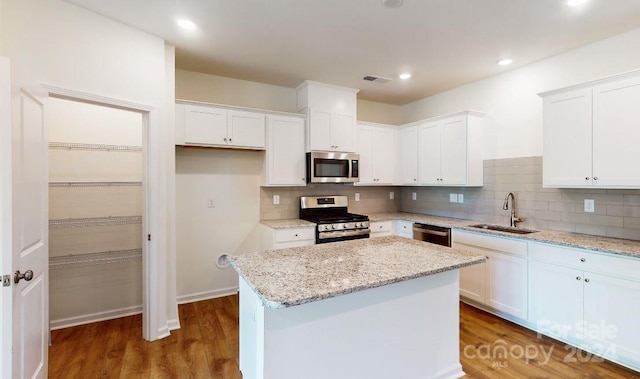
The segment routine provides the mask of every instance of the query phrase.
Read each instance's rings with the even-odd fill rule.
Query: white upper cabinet
[[[400,183],[406,185],[418,185],[418,128],[417,126],[402,128],[398,133],[398,150],[400,179]]]
[[[592,103],[592,90],[589,88],[576,90],[545,97],[544,102],[543,161],[543,185],[548,186],[575,186],[592,185],[592,119],[591,115]]]
[[[265,149],[265,115],[261,113],[235,110],[213,106],[176,103],[176,145],[210,146],[255,149]]]
[[[599,85],[593,88],[593,171],[594,183],[603,187],[640,187],[640,151],[639,147],[640,137],[640,75],[636,77]]]
[[[265,164],[263,186],[306,186],[306,170],[304,136],[304,118],[298,117],[267,115],[267,134]]]
[[[564,89],[539,94],[544,98],[543,186],[563,188],[640,188],[640,150],[637,146],[637,142],[640,138],[639,116],[637,111],[640,95],[640,70]]]
[[[307,151],[355,152],[355,147],[357,107],[356,95],[359,90],[344,87],[340,87],[311,81],[305,81],[296,89],[297,95],[297,110],[308,113],[307,134]]]
[[[425,121],[418,126],[418,185],[437,186],[483,186],[483,146],[482,113],[468,111]]]
[[[359,181],[358,185],[389,185],[394,183],[394,173],[396,158],[396,130],[389,127],[378,126],[371,124],[360,123],[358,126],[357,140],[358,142],[356,152],[360,155],[359,168]]]

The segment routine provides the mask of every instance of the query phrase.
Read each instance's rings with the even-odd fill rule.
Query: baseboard
[[[168,325],[166,325],[158,329],[158,339],[162,339],[167,337],[170,335],[170,331]]]
[[[78,316],[50,321],[50,330],[54,330],[92,323],[102,321],[114,319],[138,314],[142,314],[142,305],[113,310]]]
[[[178,319],[173,319],[175,320],[168,320],[167,325],[169,331],[180,329],[180,323]]]
[[[177,297],[177,303],[180,304],[190,303],[205,300],[232,295],[238,293],[238,286],[233,286],[235,287],[230,287],[216,290],[197,293],[188,295],[184,295]]]
[[[434,374],[430,379],[456,379],[465,376],[465,374],[460,363],[458,363],[443,369]]]

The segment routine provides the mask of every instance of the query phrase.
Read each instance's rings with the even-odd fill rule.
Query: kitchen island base
[[[244,279],[240,277],[240,368],[245,379],[315,379],[402,378],[407,379],[458,378],[464,375],[459,358],[459,269],[449,271],[290,307],[276,309],[268,308]]]

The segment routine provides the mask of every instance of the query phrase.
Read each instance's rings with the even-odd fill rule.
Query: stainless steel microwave
[[[359,182],[359,155],[350,153],[314,152],[309,152],[307,155],[307,183],[352,183]]]

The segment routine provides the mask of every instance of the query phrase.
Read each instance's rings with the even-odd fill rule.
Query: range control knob
[[[336,225],[334,224],[335,225],[331,225],[332,230],[333,229],[336,229]]]

